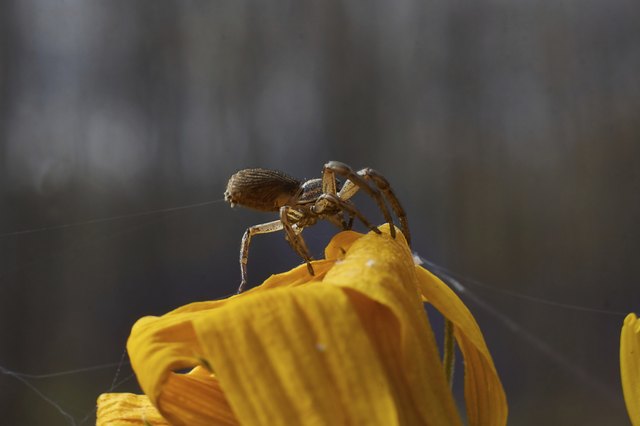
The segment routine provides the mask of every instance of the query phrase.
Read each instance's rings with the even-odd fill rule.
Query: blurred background
[[[12,371],[40,375],[120,362],[131,324],[142,315],[158,315],[185,303],[230,295],[239,284],[238,251],[245,227],[274,219],[274,215],[229,208],[221,199],[229,175],[244,167],[277,168],[302,179],[318,177],[326,160],[339,160],[358,168],[370,166],[385,174],[408,212],[414,247],[420,255],[456,273],[483,282],[485,287],[462,281],[475,296],[465,299],[483,330],[507,392],[511,425],[628,425],[619,379],[618,340],[624,312],[640,312],[640,197],[640,3],[632,0],[541,1],[513,2],[486,0],[269,2],[249,1],[0,0],[0,365]],[[96,396],[131,373],[125,364],[114,381],[116,367],[27,380],[73,417],[73,421],[11,375],[0,375],[0,412],[6,425],[92,424]],[[300,262],[279,233],[256,237],[251,248],[249,279],[253,285]],[[304,232],[317,258],[336,230],[323,224]],[[365,195],[354,199],[375,223],[383,219]],[[578,310],[525,299],[529,296],[604,311]],[[116,390],[137,391],[134,378]]]

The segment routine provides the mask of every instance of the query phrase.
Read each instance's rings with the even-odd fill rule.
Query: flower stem
[[[450,386],[452,386],[453,381],[455,358],[455,347],[454,328],[453,324],[450,320],[446,319],[445,320],[443,352],[443,360],[445,375]]]

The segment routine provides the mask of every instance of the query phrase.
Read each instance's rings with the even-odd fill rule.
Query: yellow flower
[[[621,376],[624,398],[631,422],[635,426],[640,426],[640,321],[635,314],[631,313],[625,318],[621,334],[620,353]]]
[[[189,304],[160,317],[144,317],[134,325],[128,344],[130,359],[141,387],[149,399],[129,394],[103,394],[98,401],[98,425],[165,424],[159,415],[174,425],[410,425],[460,425],[461,421],[445,376],[433,333],[423,306],[423,300],[427,300],[454,324],[455,335],[465,359],[465,397],[469,425],[506,425],[507,409],[504,391],[479,328],[467,309],[452,291],[437,278],[414,263],[410,251],[401,235],[395,240],[388,235],[388,227],[382,225],[383,235],[372,233],[363,236],[349,230],[336,235],[325,250],[325,259],[313,263],[316,276],[309,276],[305,265],[270,278],[259,287],[223,300]],[[150,404],[157,408],[157,412],[150,411]]]

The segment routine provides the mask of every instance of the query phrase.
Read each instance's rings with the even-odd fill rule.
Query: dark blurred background
[[[41,375],[120,361],[131,324],[142,315],[160,314],[187,302],[229,296],[239,283],[238,255],[240,240],[246,226],[275,219],[272,215],[231,208],[223,202],[150,214],[138,214],[221,199],[229,175],[242,167],[278,168],[300,178],[318,177],[326,160],[340,160],[358,168],[371,165],[388,177],[408,212],[415,250],[424,257],[493,288],[467,287],[487,304],[518,325],[508,324],[471,299],[465,298],[483,330],[508,394],[511,425],[628,425],[619,382],[618,337],[623,315],[556,307],[511,296],[507,292],[614,312],[640,311],[640,220],[640,3],[634,0],[540,1],[325,1],[321,2],[191,1],[0,0],[0,365],[14,371]],[[91,424],[95,397],[110,388],[116,368],[29,381],[81,423]],[[65,425],[71,422],[24,384],[7,375],[0,375],[0,423],[10,425]],[[254,238],[248,276],[253,285],[300,262],[279,233]],[[335,231],[326,225],[304,232],[317,257]],[[356,198],[376,223],[383,220],[364,195]],[[61,225],[122,216],[126,217],[65,227]],[[135,379],[117,389],[136,391]],[[131,372],[126,365],[117,377],[124,378]]]

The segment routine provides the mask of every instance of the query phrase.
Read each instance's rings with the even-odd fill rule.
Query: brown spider
[[[225,199],[233,208],[236,204],[261,211],[279,212],[279,219],[249,227],[243,235],[240,252],[241,282],[237,293],[242,292],[247,282],[247,266],[249,245],[253,235],[285,230],[287,240],[295,252],[305,260],[309,273],[314,276],[310,253],[301,234],[304,228],[314,225],[318,220],[325,219],[344,230],[350,229],[355,217],[373,231],[379,234],[379,230],[366,219],[353,204],[350,199],[360,188],[374,199],[390,226],[390,234],[394,239],[396,234],[392,219],[387,206],[388,201],[399,220],[402,231],[409,244],[410,236],[406,215],[401,205],[384,176],[369,167],[356,172],[347,165],[337,161],[330,161],[323,166],[322,177],[301,182],[279,171],[258,168],[240,170],[229,179],[225,193]],[[340,186],[336,179],[336,175],[347,180]]]

